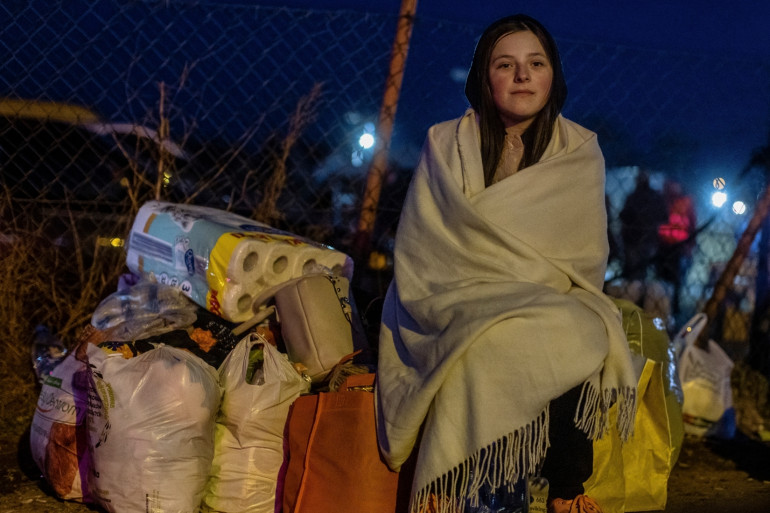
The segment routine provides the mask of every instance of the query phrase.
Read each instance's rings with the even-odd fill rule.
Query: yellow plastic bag
[[[623,465],[622,444],[617,430],[613,427],[608,434],[593,443],[593,472],[589,479],[584,483],[584,490],[585,494],[595,499],[600,505],[605,513],[624,513],[626,493],[625,486],[625,477],[622,471]],[[609,414],[611,425],[614,426],[617,416],[617,407],[611,407]]]
[[[618,432],[614,429],[602,438],[594,442],[594,473],[584,484],[586,494],[596,499],[606,513],[623,513],[627,511],[648,511],[665,509],[667,498],[667,484],[670,473],[678,458],[684,436],[681,388],[676,380],[675,361],[669,349],[668,335],[662,335],[651,318],[635,305],[627,301],[617,300],[623,314],[626,332],[631,350],[645,359],[638,382],[637,409],[634,434],[626,443],[621,443]],[[609,410],[613,422],[616,415],[616,407]]]
[[[634,434],[626,443],[622,443],[615,429],[594,443],[594,473],[584,485],[586,494],[596,499],[606,513],[623,513],[627,511],[648,511],[665,509],[667,498],[667,482],[681,447],[681,428],[674,427],[682,419],[671,418],[664,391],[661,364],[647,358],[639,383],[639,399]],[[615,416],[617,411],[612,411],[610,415]]]

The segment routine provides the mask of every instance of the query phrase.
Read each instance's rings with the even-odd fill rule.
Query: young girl
[[[465,91],[471,107],[461,118],[431,126],[403,208],[396,238],[394,278],[384,302],[376,389],[378,434],[383,453],[392,469],[399,469],[414,450],[418,451],[412,491],[412,511],[478,511],[488,494],[520,489],[525,478],[541,474],[550,481],[549,511],[600,511],[596,502],[582,495],[582,483],[591,475],[592,441],[608,429],[607,408],[617,401],[619,432],[626,438],[632,429],[636,387],[629,352],[617,307],[602,292],[608,250],[604,187],[604,162],[595,134],[560,116],[567,93],[556,44],[543,26],[529,16],[517,15],[498,20],[485,30],[476,48]]]

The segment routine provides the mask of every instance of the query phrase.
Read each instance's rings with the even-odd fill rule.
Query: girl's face
[[[495,45],[490,58],[489,69],[489,79],[493,100],[506,129],[514,129],[518,133],[523,132],[532,122],[548,101],[553,78],[553,69],[544,49],[536,35],[529,31],[519,31],[502,36]]]

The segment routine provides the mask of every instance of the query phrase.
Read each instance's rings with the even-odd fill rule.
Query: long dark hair
[[[550,94],[547,103],[522,136],[525,151],[519,168],[531,166],[540,159],[551,138],[553,126],[566,100],[567,90],[558,49],[554,39],[541,23],[526,15],[518,14],[497,20],[484,30],[477,44],[465,88],[466,97],[480,118],[481,147],[485,181],[490,184],[501,156],[505,139],[505,127],[499,116],[493,100],[489,78],[489,62],[493,48],[500,38],[508,34],[521,31],[530,31],[538,38],[544,49],[552,67],[553,76]]]

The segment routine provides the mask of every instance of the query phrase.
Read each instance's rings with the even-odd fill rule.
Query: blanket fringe
[[[584,383],[574,419],[576,426],[587,434],[590,439],[595,440],[604,436],[610,430],[608,412],[611,405],[617,402],[618,406],[617,427],[621,440],[626,442],[633,432],[636,408],[636,387],[628,387],[600,391],[595,382],[589,380]]]
[[[478,508],[480,491],[487,485],[492,491],[507,485],[508,492],[513,492],[515,484],[525,476],[534,474],[544,457],[548,447],[549,411],[547,407],[529,424],[499,439],[471,455],[462,463],[411,496],[410,513],[462,513],[467,505]]]

